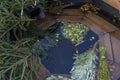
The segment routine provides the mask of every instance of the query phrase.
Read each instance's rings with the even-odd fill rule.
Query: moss
[[[110,80],[110,76],[109,72],[108,67],[105,56],[106,50],[106,48],[102,47],[99,48],[100,56],[100,61],[98,75],[98,80]]]
[[[75,45],[81,43],[85,35],[89,29],[88,28],[88,27],[82,24],[78,23],[69,23],[65,22],[63,28],[62,26],[63,36],[64,34],[65,38],[70,39],[71,42]]]
[[[96,72],[95,72],[97,67],[95,63],[94,64],[95,56],[95,52],[94,51],[90,49],[91,50],[86,51],[86,52],[76,56],[75,59],[76,59],[74,63],[74,65],[71,71],[71,77],[72,79],[70,80],[96,80]]]

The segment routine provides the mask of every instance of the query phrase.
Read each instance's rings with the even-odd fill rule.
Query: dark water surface
[[[42,62],[45,66],[51,73],[58,74],[69,74],[70,71],[73,65],[74,60],[73,58],[75,55],[75,49],[74,45],[71,44],[70,40],[66,39],[63,40],[59,41],[58,40],[57,46],[49,48],[46,52],[47,58],[41,57],[41,60]],[[93,32],[91,30],[85,35],[84,40],[84,42],[78,45],[79,54],[80,53],[82,53],[86,51],[90,48],[92,48],[92,47],[97,40],[98,40],[98,36]],[[60,27],[59,26],[57,30],[56,30],[60,35],[60,37],[63,37]],[[47,43],[46,40],[46,38],[41,40],[43,43]]]

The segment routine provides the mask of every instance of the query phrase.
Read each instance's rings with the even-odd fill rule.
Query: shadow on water
[[[51,47],[47,50],[46,51],[47,59],[41,56],[42,65],[43,63],[45,66],[51,73],[56,74],[69,74],[70,71],[73,65],[74,60],[73,58],[75,55],[75,46],[71,44],[70,40],[66,39],[58,41],[56,46],[52,47]],[[90,30],[91,31],[88,31],[83,40],[83,41],[85,41],[78,45],[79,54],[80,53],[82,53],[86,51],[91,48],[98,39],[98,37],[94,32]],[[61,38],[65,37],[62,34],[61,28],[60,26],[62,25],[56,25],[59,27],[54,31],[60,34],[59,37]],[[39,41],[41,42],[42,40],[42,42],[47,44],[46,38],[43,39]]]

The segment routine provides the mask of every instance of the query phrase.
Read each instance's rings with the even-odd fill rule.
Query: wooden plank
[[[120,40],[120,36],[119,33],[120,35],[120,30],[118,30],[110,34],[112,35],[116,38]]]
[[[104,2],[108,4],[117,9],[120,10],[120,0],[103,0]]]
[[[120,48],[119,50],[120,44],[120,40],[117,39],[108,34],[104,34],[106,35],[101,35],[103,36],[99,37],[100,44],[103,46],[105,46],[107,51],[106,52],[107,61],[109,62],[109,67],[111,78],[111,80],[117,80],[120,76],[119,77],[120,73],[119,70],[120,72],[120,58],[119,60],[120,52]]]
[[[118,29],[118,28],[108,22],[102,18],[98,16],[93,13],[88,13],[90,14],[86,15],[88,19],[92,20],[92,22],[96,24],[96,25],[100,27],[104,30],[108,32],[113,31],[115,28],[115,30]]]
[[[84,19],[84,20],[81,21],[81,16],[82,18],[83,14],[80,10],[81,9],[65,9],[63,13],[62,14],[57,16],[53,15],[45,15],[48,16],[44,19],[37,21],[39,22],[35,24],[39,25],[37,27],[40,29],[41,28],[45,29],[52,25],[53,24],[57,21],[61,21],[76,22],[82,22],[88,26],[89,27],[97,26],[98,27],[107,32],[111,32],[113,33],[109,33],[118,39],[120,40],[120,35],[119,37],[120,30],[115,26],[111,24],[102,18],[98,16],[93,13],[88,13]],[[114,31],[115,30],[117,31]],[[112,32],[113,31],[115,32]]]
[[[113,61],[113,57],[112,54],[110,41],[109,36],[109,34],[105,34],[103,35],[99,35],[99,41],[100,45],[105,47],[106,49],[106,54],[107,60],[112,61]]]

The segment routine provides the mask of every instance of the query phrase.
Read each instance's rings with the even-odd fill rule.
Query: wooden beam
[[[120,0],[101,0],[108,4],[117,9],[120,11]]]
[[[82,16],[83,18],[83,13],[79,10],[81,9],[65,9],[61,15],[55,15],[57,16],[53,15],[46,15],[48,16],[44,19],[40,20],[36,23],[38,28],[46,29],[53,24],[58,21],[74,22],[80,22],[86,25],[91,28],[96,26],[97,27],[98,27],[105,31],[106,32],[110,32],[110,34],[120,40],[120,36],[119,35],[120,31],[119,28],[118,28],[102,18],[95,14],[91,12],[87,14],[83,20],[81,21]]]

